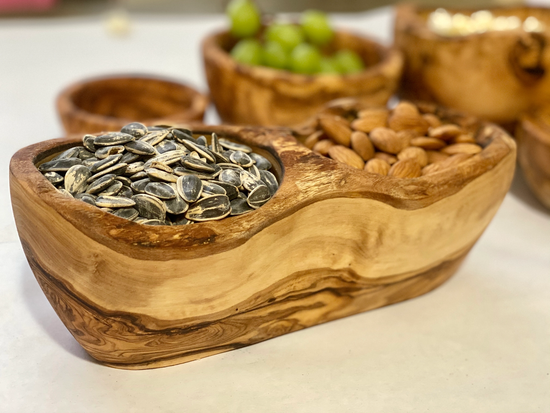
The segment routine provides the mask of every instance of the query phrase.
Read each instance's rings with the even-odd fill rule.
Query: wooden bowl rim
[[[541,114],[543,112],[548,114],[550,120],[550,105],[546,105],[531,112],[522,114],[519,120],[518,127],[519,127],[530,132],[528,136],[546,146],[550,146],[550,124],[544,120]],[[522,140],[524,140],[526,135],[522,134]]]
[[[489,31],[482,33],[474,33],[465,35],[449,36],[445,36],[435,33],[427,27],[426,20],[420,16],[420,12],[430,11],[434,11],[441,7],[421,6],[407,3],[396,5],[395,22],[395,30],[404,32],[423,40],[435,40],[441,42],[449,42],[458,43],[470,41],[476,41],[481,38],[492,39],[499,41],[506,37],[516,38],[519,33],[523,33],[523,30],[519,29],[500,31]],[[482,9],[463,7],[465,8],[444,7],[445,10],[452,12],[459,12],[472,13],[481,10],[487,10],[491,11],[498,10],[510,10],[521,9],[538,10],[542,12],[550,13],[550,8],[538,6],[510,6],[506,7],[488,6]],[[547,30],[542,33],[547,33]]]
[[[10,164],[11,181],[22,185],[33,197],[38,198],[63,218],[91,238],[123,254],[139,259],[142,248],[147,248],[149,253],[162,262],[173,258],[206,256],[225,251],[241,245],[264,228],[289,216],[298,210],[320,201],[336,198],[366,198],[378,201],[398,209],[414,210],[428,206],[459,191],[475,179],[496,167],[506,156],[515,151],[515,143],[503,130],[492,124],[491,142],[479,153],[456,167],[431,175],[408,179],[372,174],[352,168],[315,153],[298,143],[290,133],[290,129],[230,126],[202,126],[196,133],[214,132],[259,148],[270,153],[280,162],[283,178],[278,191],[268,203],[251,213],[218,221],[213,221],[185,226],[146,226],[122,219],[76,199],[67,198],[56,190],[34,165],[39,159],[81,143],[80,138],[75,136],[44,141],[25,147],[13,155]],[[318,173],[318,185],[312,189],[309,184],[311,173]],[[90,222],[101,222],[101,225],[84,225]],[[295,190],[308,187],[307,191]]]
[[[123,118],[102,115],[90,112],[81,108],[74,103],[74,96],[95,83],[112,82],[115,84],[121,80],[133,80],[150,81],[168,84],[183,91],[191,96],[191,105],[175,113],[163,117],[143,120],[141,122],[149,125],[161,123],[167,119],[177,119],[180,121],[202,120],[207,107],[209,103],[209,97],[188,84],[179,81],[168,77],[144,74],[123,74],[97,76],[84,79],[71,84],[64,88],[58,95],[56,101],[56,106],[61,117],[66,116],[83,120],[89,122],[98,123],[115,122],[122,125],[128,122]]]
[[[378,41],[360,34],[345,30],[339,30],[335,31],[336,35],[346,35],[374,46],[381,59],[375,64],[367,67],[359,73],[342,75],[326,74],[311,75],[299,74],[284,70],[261,66],[252,66],[239,63],[234,60],[227,51],[223,49],[220,45],[219,39],[229,35],[229,30],[220,30],[207,35],[202,42],[202,47],[203,55],[210,54],[214,55],[216,59],[225,63],[224,67],[231,67],[242,75],[265,81],[271,81],[275,79],[280,82],[286,82],[289,84],[296,84],[315,83],[320,84],[333,82],[336,78],[343,82],[350,81],[358,81],[369,78],[378,76],[386,67],[394,67],[398,62],[397,66],[401,67],[403,60],[402,53],[394,46],[386,46]]]

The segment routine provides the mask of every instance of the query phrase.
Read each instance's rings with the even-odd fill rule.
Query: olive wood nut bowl
[[[191,87],[173,80],[156,77],[126,75],[128,76],[113,76],[90,79],[75,83],[64,89],[58,96],[56,106],[64,128],[67,134],[79,134],[118,130],[123,126],[134,121],[140,122],[147,125],[202,122],[209,101],[207,97]]]
[[[550,209],[550,106],[546,106],[533,113],[523,115],[518,123],[516,134],[518,149],[518,160],[528,185],[534,194],[545,207]]]
[[[448,107],[453,107],[491,121],[507,125],[517,120],[520,114],[540,105],[550,93],[550,35],[548,31],[538,33],[521,30],[489,31],[484,33],[450,37],[442,36],[430,30],[427,25],[427,19],[434,8],[419,8],[409,5],[401,5],[396,8],[395,43],[405,56],[405,62],[400,95],[406,99],[429,100]],[[523,6],[490,9],[494,16],[516,16],[523,21],[531,15],[550,28],[550,9]],[[469,15],[477,10],[449,9],[449,12]]]
[[[375,41],[343,31],[337,31],[333,41],[329,48],[335,50],[346,48],[353,50],[361,56],[366,66],[365,70],[357,74],[347,75],[303,75],[261,66],[252,66],[240,64],[231,57],[229,52],[236,42],[229,32],[224,31],[207,36],[202,43],[202,54],[211,98],[222,120],[231,124],[292,126],[300,123],[316,113],[328,101],[343,97],[355,97],[367,104],[376,105],[385,105],[397,88],[402,71],[402,54],[395,49],[385,47]]]
[[[434,289],[451,276],[492,219],[510,185],[515,165],[515,144],[501,129],[489,125],[479,131],[485,149],[454,169],[415,179],[384,177],[360,171],[321,156],[302,146],[286,130],[227,126],[211,126],[194,132],[219,135],[252,146],[254,151],[270,159],[281,185],[272,199],[254,212],[221,220],[182,226],[147,226],[128,221],[58,192],[37,169],[36,165],[81,142],[76,137],[45,141],[22,149],[13,156],[10,166],[10,185],[13,210],[22,246],[34,275],[61,320],[86,351],[100,362],[116,368],[143,369],[174,365],[257,343],[286,333],[415,297]]]

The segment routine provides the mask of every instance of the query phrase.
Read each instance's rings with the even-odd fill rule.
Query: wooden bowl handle
[[[546,73],[543,60],[544,50],[547,46],[544,36],[539,33],[531,33],[525,32],[524,35],[520,36],[510,51],[510,62],[516,76],[524,85],[528,86],[536,84],[543,78]]]

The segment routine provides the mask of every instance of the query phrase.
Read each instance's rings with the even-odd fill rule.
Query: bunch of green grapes
[[[227,13],[231,22],[231,34],[240,39],[231,51],[232,58],[241,63],[251,65],[261,65],[302,74],[351,74],[359,72],[364,69],[363,61],[357,53],[348,49],[343,49],[330,56],[322,54],[320,49],[333,39],[334,33],[330,25],[326,14],[320,11],[310,10],[303,13],[299,24],[279,23],[274,23],[267,27],[262,34],[262,41],[258,40],[261,27],[261,15],[253,0],[232,0],[227,7]]]

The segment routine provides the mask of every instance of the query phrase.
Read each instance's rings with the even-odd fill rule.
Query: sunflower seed
[[[48,181],[54,185],[58,184],[63,182],[64,178],[64,177],[56,172],[45,172],[44,175]]]
[[[96,201],[96,205],[100,207],[113,208],[125,208],[134,206],[137,203],[133,199],[129,198],[113,196],[102,195],[97,197]]]
[[[226,192],[224,188],[212,182],[204,181],[203,182],[203,191],[201,196],[204,197],[211,195],[226,195]]]
[[[106,134],[96,137],[93,143],[96,146],[111,146],[124,144],[128,142],[134,141],[136,138],[130,134],[118,132],[111,132]]]
[[[264,170],[263,170],[258,171],[260,172],[261,181],[267,186],[270,191],[271,195],[273,196],[277,190],[279,186],[278,182],[276,178],[271,172]]]
[[[249,206],[246,199],[238,198],[236,198],[230,201],[231,212],[230,215],[233,216],[241,215],[250,212],[254,210],[254,209]]]
[[[225,169],[224,168],[218,177],[218,180],[228,183],[235,186],[236,187],[240,187],[242,184],[241,177],[239,171],[237,171],[230,169]]]
[[[80,147],[73,147],[66,150],[52,159],[52,161],[55,161],[60,159],[77,158],[79,157]]]
[[[252,150],[249,146],[225,140],[226,139],[221,139],[220,138],[219,143],[223,148],[235,151],[241,151],[247,153],[253,152],[252,151]]]
[[[188,210],[188,206],[189,206],[185,200],[181,197],[179,193],[176,193],[176,197],[172,199],[168,200],[165,201],[165,204],[167,212],[171,214],[177,215],[182,214]]]
[[[87,159],[86,159],[82,161],[82,164],[85,166],[90,167],[95,163],[99,161],[96,157],[92,157]]]
[[[208,143],[207,144],[207,140],[205,136],[200,136],[196,139],[196,143],[199,145],[204,146],[202,147],[207,147]]]
[[[115,155],[121,153],[123,153],[125,149],[124,146],[123,146],[117,145],[119,146],[112,146],[102,147],[100,148],[95,151],[95,156],[99,159],[104,159],[108,157],[108,156]]]
[[[177,151],[170,151],[156,156],[148,160],[145,164],[147,168],[152,162],[156,162],[163,163],[167,165],[170,165],[179,161],[182,157],[187,155],[187,152],[181,151],[175,150]]]
[[[123,185],[123,186],[117,195],[120,196],[130,198],[134,195],[134,193],[130,187],[125,185]]]
[[[123,186],[122,182],[115,180],[112,184],[100,193],[99,192],[99,196],[112,196],[117,195],[122,188]]]
[[[258,180],[261,180],[261,176],[259,172],[259,169],[254,165],[253,165],[248,168],[248,172],[254,177]]]
[[[172,141],[171,140],[167,141],[165,140],[156,146],[156,151],[160,154],[171,151],[178,150],[178,146]]]
[[[81,147],[81,149],[79,152],[78,156],[81,160],[85,161],[89,159],[95,158],[95,153],[89,151],[83,147]]]
[[[194,140],[191,131],[190,131],[186,129],[177,128],[173,128],[172,131],[172,135],[174,136],[175,140],[181,143],[183,143],[183,141],[189,141],[194,142]]]
[[[134,174],[129,177],[131,181],[135,181],[144,179],[149,177],[145,171],[141,171]]]
[[[120,132],[128,134],[133,136],[137,138],[139,138],[147,134],[148,130],[146,126],[138,122],[133,122],[128,124],[121,128]]]
[[[141,138],[140,137],[140,141],[145,142],[153,146],[157,145],[170,135],[170,131],[168,130],[160,130],[156,131],[150,132],[148,134]]]
[[[229,183],[218,181],[209,181],[223,188],[224,189],[226,194],[230,200],[236,199],[238,195],[238,191],[237,187]]]
[[[165,204],[157,198],[147,194],[138,194],[131,197],[135,202],[135,208],[139,211],[140,216],[151,219],[165,220],[166,208]]]
[[[182,164],[186,167],[190,169],[200,171],[202,172],[213,173],[217,170],[213,165],[194,158],[190,156],[184,156],[181,160]]]
[[[261,180],[257,178],[247,171],[241,171],[240,174],[241,181],[242,183],[242,187],[248,191],[252,191],[260,185],[262,185]]]
[[[137,181],[134,181],[131,185],[131,189],[135,192],[140,193],[144,193],[145,191],[145,187],[151,182],[149,178],[145,178]]]
[[[216,160],[213,154],[208,150],[206,146],[201,145],[188,140],[183,140],[181,143],[190,151],[196,151],[200,156],[205,158],[207,161],[211,162],[215,162]]]
[[[176,197],[176,191],[169,185],[165,183],[161,182],[149,182],[145,187],[144,191],[148,194],[164,200],[165,199],[171,199]]]
[[[184,217],[179,217],[175,220],[173,221],[173,225],[188,225],[193,223],[193,221],[188,220],[188,219],[183,216]]]
[[[190,203],[194,202],[198,200],[201,194],[203,185],[202,181],[194,175],[184,175],[177,179],[176,187],[179,194],[186,202]]]
[[[178,178],[177,176],[158,169],[152,168],[147,168],[149,169],[145,169],[145,171],[150,179],[153,180],[159,180],[169,182],[176,182]]]
[[[127,152],[123,154],[123,156],[120,161],[122,163],[126,163],[130,164],[135,162],[139,160],[141,156],[130,152]]]
[[[107,174],[97,179],[91,183],[90,184],[86,190],[87,193],[92,194],[98,193],[105,189],[109,187],[116,177],[116,175],[112,174]]]
[[[117,154],[115,155],[111,155],[106,158],[94,163],[90,169],[92,173],[95,173],[101,171],[110,167],[114,165],[121,159],[123,155],[121,154]]]
[[[166,223],[164,220],[154,219],[148,219],[140,221],[141,224],[146,225],[153,225],[157,226],[166,225]]]
[[[253,208],[257,209],[264,204],[271,198],[271,194],[269,190],[266,186],[262,184],[253,189],[249,194],[247,200],[248,204]]]
[[[130,207],[126,208],[120,208],[113,211],[113,215],[132,221],[133,220],[139,216],[139,212],[134,208]]]
[[[150,144],[146,142],[137,140],[137,141],[130,142],[125,145],[126,151],[139,155],[152,156],[156,154],[155,148]]]
[[[92,135],[86,134],[88,135],[84,135],[82,140],[83,142],[84,147],[91,152],[95,152],[97,149],[93,143],[96,137],[93,135]]]
[[[168,173],[173,173],[173,169],[169,166],[163,163],[154,161],[149,165],[149,168],[157,169]]]
[[[261,170],[268,170],[272,168],[272,165],[270,161],[264,157],[260,155],[253,152],[249,154],[249,155],[255,163],[256,167]]]
[[[65,172],[69,170],[73,166],[82,164],[82,160],[78,158],[69,158],[65,159],[60,159],[55,161],[51,161],[43,163],[38,167],[39,171],[44,172]]]
[[[126,169],[125,174],[129,175],[133,175],[144,170],[144,162],[139,161],[130,164],[129,163]]]
[[[253,165],[253,161],[245,152],[239,151],[234,151],[230,156],[230,161],[234,163],[239,165],[243,167],[249,167]]]
[[[120,176],[120,175],[116,177],[116,180],[122,182],[124,185],[129,186],[132,184],[132,181],[128,178],[124,176]]]
[[[186,218],[195,221],[205,221],[221,219],[229,215],[230,211],[231,211],[230,202],[226,195],[215,195],[203,198],[191,205],[185,215]]]
[[[75,165],[69,169],[65,175],[64,182],[64,188],[72,194],[84,192],[87,186],[87,179],[90,177],[91,173],[89,168],[85,166],[81,165]]]
[[[222,148],[220,144],[219,145],[219,140],[217,135],[216,133],[212,133],[211,136],[211,147],[210,145],[211,150],[213,153],[217,153],[219,154],[222,150]]]
[[[61,189],[56,190],[60,193],[65,196],[73,198],[72,194],[63,188],[59,188]]]
[[[95,196],[87,193],[82,193],[78,194],[75,194],[75,199],[78,199],[91,205],[96,206],[95,200],[96,198]]]
[[[95,180],[104,175],[109,174],[123,174],[126,169],[127,165],[127,164],[123,163],[119,163],[115,165],[105,169],[88,178],[88,183],[89,183]]]

